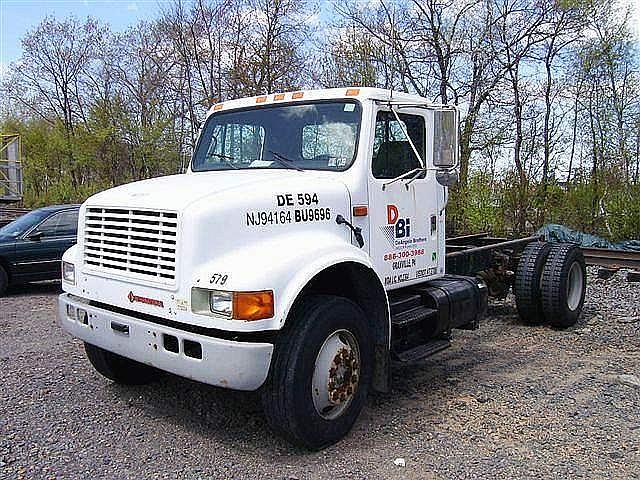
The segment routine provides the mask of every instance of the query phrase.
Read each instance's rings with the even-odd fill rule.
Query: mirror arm
[[[364,247],[364,240],[361,227],[356,227],[348,221],[339,213],[336,218],[336,223],[339,225],[346,225],[352,232],[360,248]]]
[[[386,182],[382,185],[382,189],[384,192],[387,186],[392,184],[403,179],[408,176],[413,175],[411,174],[422,172],[420,171],[425,171],[428,169],[421,168],[417,168],[406,172],[395,178],[390,180],[391,181]]]
[[[421,169],[421,171],[417,172],[414,176],[409,179],[409,180],[405,185],[407,190],[409,190],[409,188],[410,184],[418,178],[419,178],[423,171],[424,172],[426,173],[427,169]]]

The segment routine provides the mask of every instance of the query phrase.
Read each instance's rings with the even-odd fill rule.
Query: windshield
[[[0,236],[4,236],[14,238],[16,238],[44,219],[48,214],[47,212],[40,210],[34,210],[22,216],[1,228],[0,229]]]
[[[276,105],[211,115],[205,124],[192,161],[192,171],[199,171],[260,168],[283,168],[342,171],[349,167],[354,161],[361,119],[361,107],[356,101],[332,101],[302,104]]]

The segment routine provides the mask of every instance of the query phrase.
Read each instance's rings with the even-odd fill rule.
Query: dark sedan
[[[4,294],[8,285],[35,281],[59,279],[61,275],[61,260],[63,253],[77,241],[78,205],[57,205],[34,210],[6,225],[0,229],[0,295]]]

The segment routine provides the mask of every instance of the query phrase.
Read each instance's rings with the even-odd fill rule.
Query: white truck
[[[570,326],[578,319],[584,300],[586,276],[582,251],[573,245],[545,243],[534,237],[515,240],[493,239],[484,234],[445,240],[445,212],[449,185],[457,178],[457,110],[413,95],[369,88],[340,88],[272,94],[217,103],[209,112],[187,173],[122,185],[92,196],[81,206],[77,244],[63,256],[63,294],[59,297],[58,320],[65,330],[84,342],[88,359],[99,373],[118,383],[137,384],[154,380],[162,370],[219,387],[242,390],[260,390],[265,414],[271,426],[291,442],[315,450],[340,440],[352,427],[370,390],[389,391],[391,361],[413,362],[449,347],[453,328],[475,329],[487,306],[487,295],[505,295],[512,285],[520,314],[526,322]]]

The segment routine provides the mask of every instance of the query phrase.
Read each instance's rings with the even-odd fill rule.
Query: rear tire
[[[84,347],[88,358],[93,367],[102,375],[116,383],[127,385],[140,385],[149,383],[154,381],[160,376],[161,372],[154,368],[136,361],[121,356],[85,342]]]
[[[4,295],[6,292],[8,285],[8,275],[4,268],[0,265],[0,297]]]
[[[517,266],[513,290],[516,298],[516,304],[519,315],[526,324],[533,325],[538,325],[544,323],[545,318],[542,305],[541,290],[541,279],[545,263],[548,257],[551,245],[545,242],[534,242],[527,245],[520,258]]]
[[[545,318],[553,327],[564,328],[574,325],[581,314],[584,302],[586,287],[586,269],[584,257],[582,251],[577,245],[563,243],[553,245],[544,267],[542,279],[542,302]]]
[[[348,433],[363,408],[371,381],[373,364],[373,344],[365,315],[355,303],[345,298],[319,295],[304,298],[287,319],[288,324],[276,346],[269,376],[262,390],[262,403],[267,420],[273,429],[293,444],[309,449],[318,450],[337,442]]]

